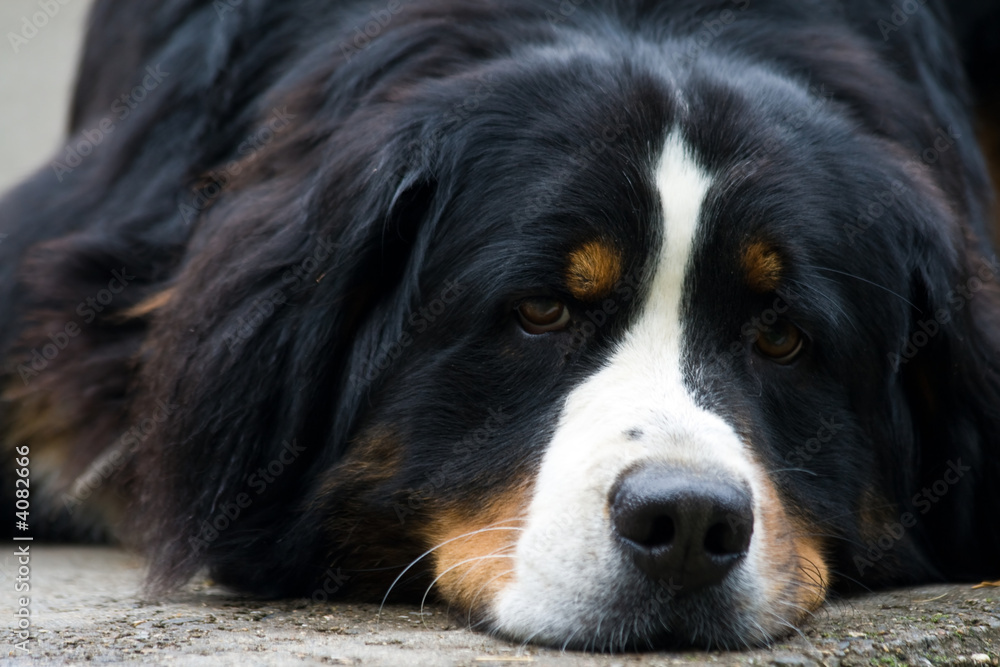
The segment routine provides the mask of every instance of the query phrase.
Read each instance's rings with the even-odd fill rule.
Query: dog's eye
[[[804,346],[804,337],[799,329],[790,323],[786,322],[778,322],[773,325],[759,330],[755,344],[756,349],[764,356],[779,364],[788,364],[798,357]]]
[[[566,327],[570,318],[569,310],[564,303],[554,299],[544,298],[533,298],[521,302],[517,309],[518,314],[522,328],[530,334],[540,334],[560,330]]]

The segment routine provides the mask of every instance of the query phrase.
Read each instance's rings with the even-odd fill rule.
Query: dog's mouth
[[[827,587],[827,571],[819,543],[798,527],[795,519],[785,512],[773,487],[757,478],[752,484],[729,475],[648,461],[628,467],[611,486],[600,509],[581,525],[573,508],[550,523],[540,505],[552,506],[543,488],[529,498],[529,490],[520,487],[476,513],[442,512],[432,533],[433,589],[460,618],[472,627],[521,643],[534,643],[558,648],[598,651],[635,651],[693,647],[738,649],[762,645],[789,632],[821,604]]]

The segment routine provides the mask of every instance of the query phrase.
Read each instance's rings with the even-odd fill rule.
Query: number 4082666
[[[27,523],[29,514],[29,498],[30,494],[29,487],[29,447],[25,445],[14,448],[18,458],[15,459],[15,472],[18,477],[15,481],[16,512],[14,513],[20,522]],[[26,530],[27,526],[25,525],[21,530]],[[18,523],[19,529],[22,524]]]

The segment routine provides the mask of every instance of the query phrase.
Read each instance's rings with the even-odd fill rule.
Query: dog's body
[[[936,3],[722,0],[714,2],[393,0],[382,7],[359,2],[170,0],[152,10],[121,0],[97,3],[73,109],[73,138],[52,164],[10,195],[0,209],[0,313],[6,374],[2,424],[6,445],[31,451],[33,507],[48,503],[50,526],[62,532],[107,526],[148,550],[157,586],[174,586],[205,565],[220,582],[260,595],[420,595],[429,585],[485,628],[519,640],[592,648],[753,644],[780,634],[820,604],[831,585],[845,589],[1000,574],[1000,270],[989,239],[993,201],[946,15]]]

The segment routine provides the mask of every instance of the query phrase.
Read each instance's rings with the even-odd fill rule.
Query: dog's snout
[[[681,594],[719,583],[734,566],[744,558],[750,546],[754,520],[750,491],[735,482],[662,466],[646,466],[624,474],[612,492],[610,498],[612,526],[624,548],[643,572],[652,579],[667,581],[681,587]]]

